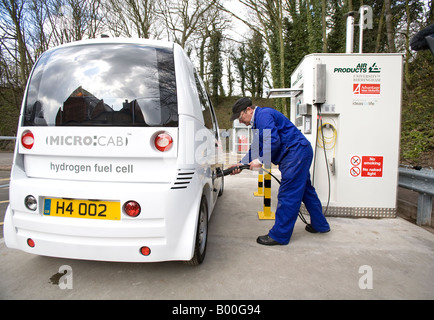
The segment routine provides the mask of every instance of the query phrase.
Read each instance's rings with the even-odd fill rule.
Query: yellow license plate
[[[107,220],[120,220],[120,202],[110,201],[84,200],[72,199],[46,198],[44,200],[44,215],[49,216],[80,218]]]

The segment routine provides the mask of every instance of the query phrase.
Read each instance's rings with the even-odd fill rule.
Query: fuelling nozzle
[[[234,170],[237,169],[243,170],[244,169],[248,169],[251,167],[248,165],[239,165],[241,166],[237,166],[226,169],[222,171],[217,172],[217,177],[220,177],[228,175]]]

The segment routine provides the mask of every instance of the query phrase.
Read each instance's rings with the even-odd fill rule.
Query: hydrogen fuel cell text
[[[134,165],[130,164],[121,165],[105,164],[96,163],[94,164],[75,164],[63,162],[61,163],[56,163],[50,162],[50,168],[49,166],[50,171],[57,173],[65,172],[69,172],[77,174],[82,173],[114,173],[112,172],[121,173],[130,173],[130,174],[134,173]]]

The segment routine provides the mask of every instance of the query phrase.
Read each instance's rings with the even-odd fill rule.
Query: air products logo
[[[358,63],[357,66],[353,67],[348,67],[340,68],[338,67],[334,68],[334,73],[379,73],[381,72],[381,68],[379,68],[375,62],[370,66],[369,65],[369,68],[367,63]]]
[[[47,136],[46,141],[46,145],[69,146],[88,146],[111,147],[124,147],[128,145],[128,138],[120,136],[81,136],[78,135],[74,136]]]

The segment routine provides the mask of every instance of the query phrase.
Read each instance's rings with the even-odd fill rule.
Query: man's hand
[[[238,174],[243,170],[239,169],[235,169],[229,174],[232,175]],[[237,167],[238,167],[243,164],[238,163],[236,164],[232,165],[228,168]]]
[[[262,167],[262,163],[257,159],[253,160],[253,161],[249,163],[250,167],[250,171],[251,170],[259,171]]]
[[[262,167],[262,163],[257,159],[254,160],[248,164],[251,167],[248,169],[259,171]],[[234,175],[238,174],[243,170],[236,168],[229,174]],[[228,168],[238,167],[244,165],[241,163],[237,163],[237,164],[232,165]]]

